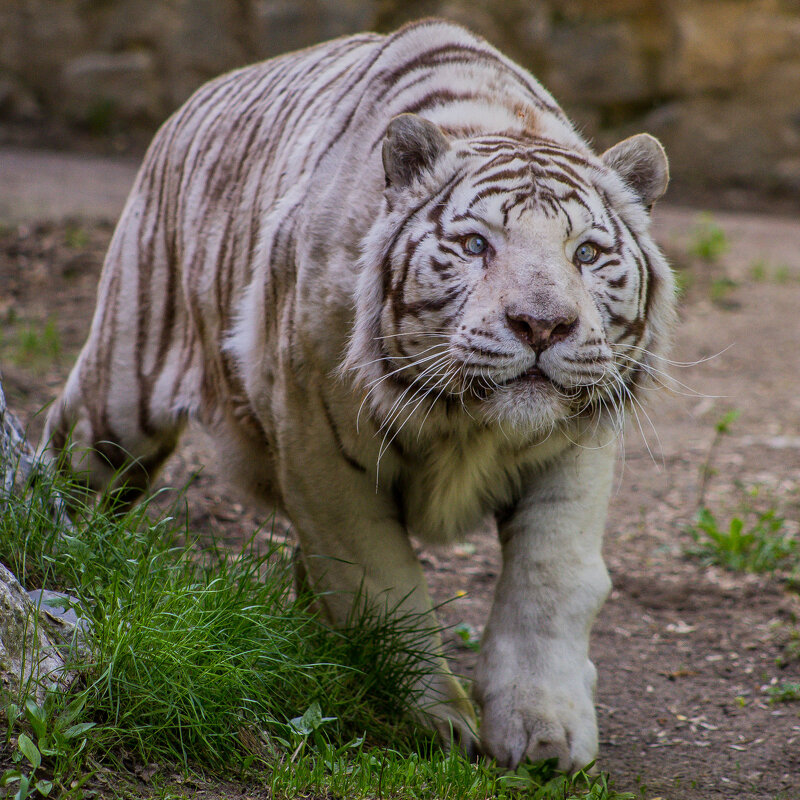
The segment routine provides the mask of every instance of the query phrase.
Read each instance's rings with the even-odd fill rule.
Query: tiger
[[[659,141],[642,132],[597,155],[539,81],[480,37],[454,23],[428,18],[390,33],[350,35],[230,72],[201,87],[157,132],[142,163],[107,252],[88,339],[46,421],[43,448],[84,474],[94,490],[116,487],[130,503],[147,490],[190,420],[211,432],[229,480],[290,520],[299,542],[300,566],[329,622],[342,626],[357,601],[438,624],[414,541],[447,546],[494,518],[503,559],[469,694],[446,665],[441,632],[427,634],[436,665],[415,683],[413,711],[420,723],[469,755],[482,754],[511,769],[524,760],[557,759],[560,769],[579,769],[597,757],[596,670],[589,657],[590,628],[611,587],[600,549],[621,428],[666,353],[675,315],[675,286],[670,268],[650,234],[650,210],[668,187],[668,161]]]

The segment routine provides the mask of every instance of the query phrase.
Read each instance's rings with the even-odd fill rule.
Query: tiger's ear
[[[393,118],[389,124],[383,143],[382,156],[386,179],[386,185],[398,188],[406,187],[422,172],[431,169],[436,161],[450,146],[446,137],[438,126],[414,114],[405,113]]]
[[[641,200],[648,211],[666,191],[669,180],[669,169],[668,162],[664,149],[658,140],[649,134],[642,133],[623,140],[603,153],[601,158],[605,165],[617,172],[627,186],[631,188]]]

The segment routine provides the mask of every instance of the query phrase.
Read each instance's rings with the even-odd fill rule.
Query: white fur
[[[513,767],[523,758],[558,757],[561,768],[581,767],[597,753],[597,731],[593,706],[594,669],[588,659],[588,631],[609,587],[600,549],[614,459],[614,440],[626,406],[665,347],[675,309],[670,270],[650,237],[647,209],[666,184],[666,159],[650,140],[633,140],[604,159],[594,155],[546,91],[528,74],[468,31],[446,23],[425,21],[387,38],[371,35],[342,39],[224,76],[200,90],[155,138],[109,250],[90,336],[44,433],[57,450],[70,428],[79,443],[96,448],[84,461],[97,487],[110,482],[108,440],[138,460],[134,486],[144,490],[189,417],[199,418],[217,435],[231,477],[290,517],[300,542],[306,571],[332,621],[346,620],[354,597],[434,617],[424,575],[409,541],[409,531],[435,544],[452,542],[490,514],[497,515],[505,561],[482,646],[474,688],[483,719],[480,736],[471,703],[442,660],[439,673],[420,685],[418,712],[423,722]],[[569,321],[540,352],[510,323],[520,318]],[[576,263],[575,250],[586,240],[619,250],[595,268]],[[471,257],[463,238],[477,234],[491,243],[485,257]],[[500,147],[512,177],[493,177],[490,164]],[[393,117],[418,108],[426,123],[407,117],[389,135]],[[537,365],[549,379],[527,377]]]

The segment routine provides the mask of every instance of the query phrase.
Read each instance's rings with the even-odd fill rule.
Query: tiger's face
[[[482,137],[450,143],[429,123],[424,123],[429,157],[423,168],[406,159],[397,166],[384,148],[391,238],[385,245],[382,304],[379,325],[385,372],[402,394],[395,411],[402,422],[400,408],[427,411],[431,402],[456,401],[475,417],[526,430],[544,430],[577,415],[598,415],[617,421],[648,367],[648,358],[666,321],[647,319],[654,298],[664,304],[671,293],[670,272],[647,232],[646,204],[653,203],[650,195],[640,199],[603,160],[544,140],[527,142],[499,136]],[[402,170],[416,170],[409,178]]]

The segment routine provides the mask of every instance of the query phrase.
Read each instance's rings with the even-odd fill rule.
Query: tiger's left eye
[[[488,247],[488,243],[485,238],[476,234],[474,234],[467,237],[464,241],[463,245],[465,250],[472,255],[480,255],[485,252]]]
[[[576,261],[582,264],[591,264],[596,260],[599,254],[598,248],[590,242],[583,242],[576,250],[574,256]]]

